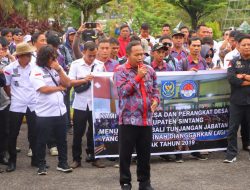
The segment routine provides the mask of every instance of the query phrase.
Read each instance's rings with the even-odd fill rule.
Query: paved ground
[[[226,164],[222,163],[224,155],[223,152],[217,152],[209,155],[209,160],[205,161],[198,161],[193,159],[189,156],[185,156],[185,163],[179,164],[172,162],[161,161],[158,157],[153,157],[151,166],[152,170],[152,184],[156,190],[246,190],[250,189],[250,161],[248,160],[249,156],[247,152],[241,150],[237,162],[233,164]],[[47,176],[38,176],[36,173],[36,169],[30,166],[30,159],[26,156],[28,147],[27,142],[27,131],[25,126],[23,126],[18,140],[18,146],[23,150],[18,154],[17,171],[10,173],[4,173],[0,174],[0,190],[27,189],[41,190],[45,189],[52,190],[56,189],[63,190],[112,190],[119,190],[118,175],[118,169],[113,167],[114,163],[106,160],[104,161],[108,166],[104,169],[93,168],[89,163],[82,162],[82,168],[76,169],[71,174],[66,174],[56,171],[57,158],[47,155],[47,160],[50,167]],[[134,163],[131,168],[133,179],[133,189],[138,189],[138,185],[136,181],[136,168]],[[72,135],[68,135],[68,144],[71,145],[72,141]],[[70,145],[69,147],[69,162],[72,161]],[[6,166],[0,165],[0,169]]]

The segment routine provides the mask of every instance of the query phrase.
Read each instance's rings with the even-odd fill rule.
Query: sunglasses
[[[214,54],[208,54],[204,57],[207,58],[213,58],[214,56]]]
[[[22,33],[17,33],[13,35],[19,36],[22,36],[24,34]]]
[[[166,43],[168,42],[162,44],[165,46],[170,47],[172,46],[172,43]]]

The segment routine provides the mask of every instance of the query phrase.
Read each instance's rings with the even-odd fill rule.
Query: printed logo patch
[[[196,85],[195,81],[189,80],[185,80],[187,81],[182,82],[180,86],[180,96],[184,99],[191,99],[195,97],[196,97],[197,93],[197,83]]]
[[[176,93],[176,81],[161,81],[161,94],[164,99],[170,99],[174,97]]]

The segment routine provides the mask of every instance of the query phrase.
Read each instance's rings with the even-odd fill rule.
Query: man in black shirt
[[[229,130],[228,133],[228,144],[226,156],[225,163],[231,163],[236,161],[237,151],[238,153],[237,142],[237,133],[239,126],[245,116],[247,120],[249,130],[250,126],[250,35],[241,35],[238,39],[238,48],[241,56],[234,58],[231,62],[231,67],[228,68],[228,80],[231,86],[230,110]]]

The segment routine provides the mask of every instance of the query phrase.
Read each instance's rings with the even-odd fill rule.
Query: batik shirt
[[[117,88],[119,99],[119,124],[141,126],[152,126],[152,117],[151,106],[154,99],[159,103],[160,99],[159,98],[159,93],[157,85],[157,81],[156,74],[152,67],[143,64],[139,64],[139,67],[146,66],[148,70],[147,74],[142,78],[137,74],[137,68],[134,68],[128,63],[117,67],[114,73],[114,81]]]

